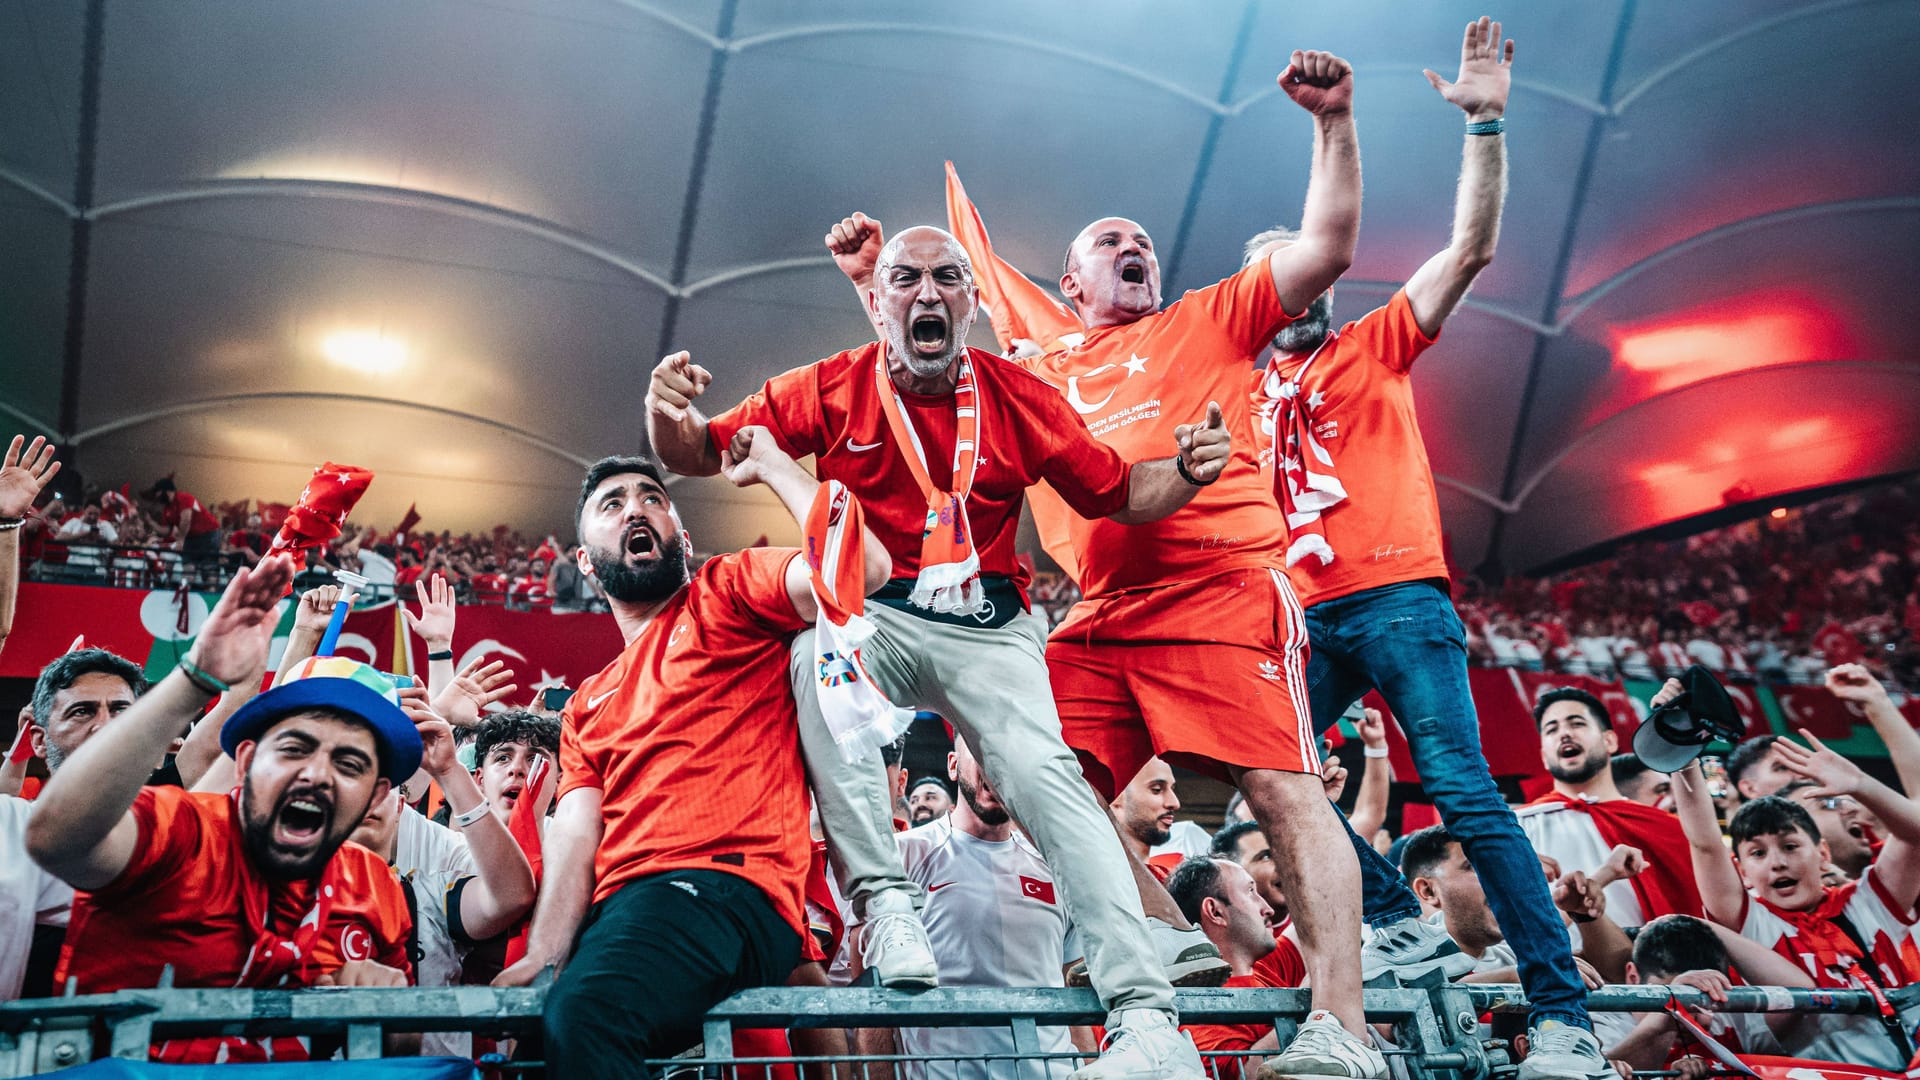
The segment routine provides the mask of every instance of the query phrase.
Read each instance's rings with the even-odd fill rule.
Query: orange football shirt
[[[1308,370],[1301,391],[1316,399],[1316,436],[1334,460],[1334,469],[1349,498],[1321,515],[1322,530],[1336,557],[1328,566],[1306,558],[1288,572],[1304,606],[1385,585],[1449,576],[1431,467],[1416,417],[1410,372],[1415,359],[1435,342],[1420,330],[1403,289],[1385,305],[1342,327]],[[1305,356],[1281,366],[1280,377],[1290,379]],[[1267,455],[1263,482],[1272,485],[1271,456]]]
[[[1231,569],[1283,565],[1286,531],[1269,483],[1257,467],[1257,429],[1246,389],[1257,357],[1280,329],[1295,318],[1283,309],[1267,262],[1261,261],[1209,287],[1187,293],[1161,311],[1128,324],[1092,329],[1076,346],[1017,361],[1056,388],[1090,433],[1130,462],[1166,458],[1176,453],[1175,427],[1204,420],[1209,401],[1220,404],[1233,442],[1231,460],[1217,481],[1201,490],[1187,506],[1158,522],[1132,526],[1068,515],[1050,492],[1034,492],[1034,516],[1049,552],[1068,544],[1072,555],[1062,565],[1077,563],[1083,596],[1096,599],[1112,592],[1202,578]]]
[[[595,858],[595,903],[636,878],[681,869],[713,870],[743,877],[766,893],[781,916],[804,938],[803,888],[811,850],[808,794],[798,740],[797,714],[788,675],[788,639],[805,626],[788,595],[784,578],[795,549],[756,548],[710,559],[610,665],[581,684],[563,711],[560,797],[580,787],[601,790],[604,836]]]

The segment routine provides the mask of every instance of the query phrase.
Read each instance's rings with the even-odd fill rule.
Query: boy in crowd
[[[1802,731],[1811,748],[1777,737],[1766,751],[1793,777],[1813,780],[1822,795],[1849,796],[1878,816],[1888,833],[1880,857],[1857,882],[1828,886],[1822,874],[1832,855],[1807,809],[1792,800],[1770,795],[1749,797],[1729,821],[1733,859],[1729,860],[1697,761],[1676,775],[1675,797],[1708,918],[1794,962],[1821,988],[1900,987],[1920,979],[1910,943],[1920,876],[1920,808]],[[1805,1020],[1784,1037],[1793,1055],[1898,1070],[1908,1063],[1875,1021],[1860,1017],[1824,1016]],[[1683,691],[1679,682],[1670,679],[1650,703],[1655,709]]]

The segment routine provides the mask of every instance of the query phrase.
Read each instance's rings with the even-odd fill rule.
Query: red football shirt
[[[219,530],[219,521],[209,513],[195,497],[185,491],[176,491],[162,515],[162,523],[172,526],[184,526],[184,534],[189,535],[199,535]]]
[[[314,905],[314,881],[271,882],[255,871],[242,846],[236,798],[226,793],[192,793],[174,787],[147,787],[138,794],[132,808],[140,833],[133,860],[115,881],[102,889],[76,894],[55,980],[57,986],[73,975],[82,994],[154,987],[165,965],[173,965],[175,985],[186,989],[235,987],[260,933],[247,922],[245,898],[252,893],[278,935],[289,939]],[[407,901],[390,867],[368,850],[346,842],[334,856],[340,873],[327,924],[316,937],[312,959],[293,974],[297,985],[303,985],[351,960],[371,960],[412,973],[406,949],[411,926]]]
[[[1324,567],[1315,559],[1303,559],[1289,573],[1304,606],[1385,585],[1449,576],[1432,472],[1415,414],[1410,372],[1415,359],[1435,341],[1420,330],[1403,289],[1386,305],[1341,328],[1309,368],[1301,390],[1321,401],[1314,414],[1319,441],[1329,454],[1349,499],[1323,513],[1320,522],[1336,559]],[[1291,378],[1305,357],[1282,366],[1281,378]],[[1271,483],[1271,443],[1267,443],[1264,482]]]
[[[596,903],[636,878],[681,869],[713,870],[741,876],[765,891],[782,917],[804,938],[803,889],[811,848],[808,795],[797,735],[797,714],[788,677],[787,638],[805,626],[787,594],[784,575],[796,549],[757,548],[710,559],[612,663],[582,684],[563,710],[560,797],[577,788],[601,789],[604,837],[595,858]]]
[[[1064,566],[1077,566],[1077,579],[1085,596],[1095,599],[1113,591],[1185,581],[1252,566],[1283,566],[1287,533],[1268,480],[1257,465],[1256,425],[1247,392],[1254,360],[1293,317],[1283,310],[1268,263],[1261,261],[1209,287],[1190,292],[1161,311],[1131,323],[1092,329],[1073,347],[1018,362],[1056,388],[1080,424],[1129,461],[1165,458],[1175,453],[1174,428],[1204,420],[1209,401],[1220,404],[1233,443],[1231,460],[1217,481],[1201,490],[1187,506],[1156,522],[1135,526],[1065,516],[1048,493],[1035,493],[1035,516],[1044,544]],[[1063,544],[1071,549],[1067,558],[1058,553]]]
[[[882,408],[875,362],[883,346],[877,341],[775,377],[741,404],[709,421],[710,437],[716,449],[724,448],[742,427],[767,426],[785,451],[797,458],[815,454],[820,480],[840,480],[863,502],[866,524],[892,556],[894,578],[916,578],[928,505],[904,457],[913,449],[897,446]],[[1029,573],[1018,562],[1015,544],[1025,489],[1044,478],[1077,514],[1098,519],[1127,508],[1130,470],[1122,455],[1097,441],[1056,391],[1001,357],[970,348],[979,414],[978,464],[967,510],[983,574],[1007,576],[1024,592]],[[920,396],[903,393],[899,397],[927,455],[927,475],[945,491],[952,481],[956,420],[952,395]]]
[[[1183,1029],[1191,1036],[1196,1048],[1202,1052],[1225,1050],[1245,1050],[1273,1031],[1272,1023],[1255,1023],[1247,1024],[1186,1025]],[[1222,986],[1230,988],[1241,987],[1274,988],[1280,985],[1265,978],[1257,964],[1252,974],[1231,976]],[[1223,1077],[1233,1076],[1235,1062],[1254,1060],[1228,1057],[1220,1057],[1209,1061],[1211,1074]]]

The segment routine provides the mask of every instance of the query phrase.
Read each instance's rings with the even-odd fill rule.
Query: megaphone
[[[1744,725],[1732,700],[1723,687],[1707,669],[1695,663],[1678,678],[1685,689],[1678,697],[1657,709],[1638,727],[1632,742],[1633,754],[1651,770],[1662,773],[1678,771],[1699,756],[1709,744],[1717,740],[1737,742],[1744,736]]]

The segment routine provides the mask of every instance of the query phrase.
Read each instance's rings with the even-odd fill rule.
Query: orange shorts
[[[1051,635],[1046,655],[1066,743],[1076,751],[1088,780],[1109,801],[1154,756],[1231,783],[1230,767],[1318,773],[1321,766],[1311,721],[1305,677],[1309,649],[1304,614],[1284,572],[1267,566],[1228,571],[1203,580],[1082,602]]]

